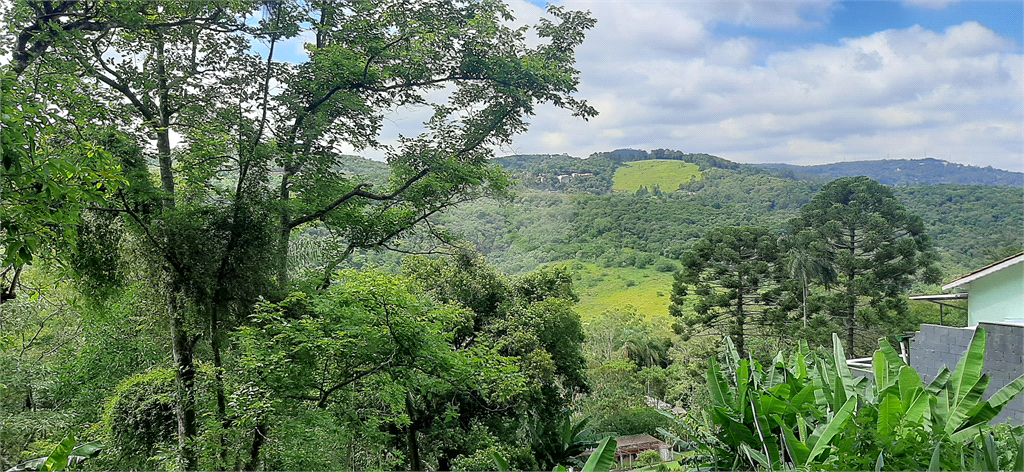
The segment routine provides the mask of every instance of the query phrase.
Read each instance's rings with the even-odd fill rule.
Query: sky
[[[886,1],[851,2],[564,0],[555,3],[570,9],[591,11],[598,22],[576,52],[581,80],[578,94],[601,113],[587,122],[551,106],[539,107],[528,132],[517,137],[513,145],[498,150],[498,154],[563,154],[585,157],[592,153],[623,148],[651,150],[661,148],[711,154],[742,163],[780,162],[803,165],[859,160],[931,157],[969,165],[1024,171],[1024,2]],[[382,137],[386,142],[402,134],[414,135],[427,117],[408,111],[391,115]],[[510,0],[519,22],[533,25],[544,13],[543,3]]]
[[[600,114],[586,122],[550,105],[539,106],[528,131],[516,137],[513,144],[496,150],[497,155],[526,154],[567,154],[580,157],[617,149],[669,149],[692,153],[706,153],[743,163],[782,163],[809,165],[843,161],[931,157],[968,165],[1024,172],[1024,1],[915,0],[892,1],[656,0],[554,0],[555,5],[591,12],[598,21],[576,53],[580,80],[577,96],[596,108]],[[422,131],[430,109],[399,109],[387,116],[380,140],[394,145],[399,135],[414,136]],[[517,16],[516,25],[532,25],[546,15],[543,0],[506,0]],[[281,45],[283,59],[298,63],[305,59],[302,36]],[[384,151],[345,149],[338,150],[383,160]]]

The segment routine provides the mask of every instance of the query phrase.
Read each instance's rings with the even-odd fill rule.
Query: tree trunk
[[[177,395],[175,405],[175,412],[178,425],[178,433],[180,452],[183,468],[188,471],[198,470],[198,461],[194,445],[197,432],[196,419],[195,388],[194,343],[183,327],[183,321],[176,302],[178,294],[172,293],[169,305],[170,317],[170,326],[172,341],[172,350],[177,388]]]
[[[260,450],[265,440],[268,429],[267,425],[261,421],[260,421],[254,429],[249,461],[245,464],[245,470],[250,471],[256,471],[259,463]]]
[[[737,292],[736,330],[734,333],[734,339],[738,353],[741,359],[747,359],[748,357],[745,348],[744,329],[745,331],[745,317],[743,297],[744,293],[741,282],[741,285]]]
[[[288,278],[287,255],[288,255],[291,230],[291,222],[290,213],[288,207],[288,202],[290,198],[290,168],[286,166],[283,173],[279,194],[281,209],[279,224],[279,228],[278,245],[276,249],[277,279],[279,289],[283,291],[287,289]]]
[[[856,358],[855,349],[855,332],[856,294],[854,290],[854,282],[857,272],[854,266],[855,262],[851,262],[851,266],[848,272],[847,289],[847,328],[848,358]],[[855,230],[851,228],[849,233],[850,237],[849,249],[851,261],[856,261],[856,234]]]
[[[162,189],[166,194],[164,200],[165,208],[174,208],[174,192],[175,188],[172,163],[169,133],[169,92],[165,64],[164,43],[159,33],[155,44],[156,72],[158,82],[160,102],[157,109],[158,123],[152,123],[157,140],[158,163]]]
[[[802,276],[803,300],[803,326],[806,328],[808,325],[807,301],[808,295],[808,285],[807,280],[806,273],[803,273]]]
[[[410,454],[410,470],[415,471],[420,471],[424,470],[421,461],[418,448],[418,442],[416,426],[415,413],[411,391],[407,391],[406,402],[407,412],[410,418],[410,424],[407,428],[408,445]]]
[[[158,164],[160,172],[161,184],[161,188],[165,193],[165,208],[174,208],[174,183],[169,134],[169,130],[165,127],[159,127],[155,132],[157,140]]]
[[[856,295],[851,288],[848,289],[847,326],[847,331],[848,357],[852,358],[856,358],[854,340],[855,342],[855,321],[856,299]]]
[[[232,422],[227,418],[226,405],[226,396],[224,391],[222,359],[220,349],[220,330],[218,310],[222,307],[218,306],[214,306],[211,310],[210,342],[213,356],[215,379],[215,386],[217,401],[217,413],[223,429],[220,433],[220,449],[219,453],[220,461],[219,468],[224,469],[227,467],[227,460],[228,450],[226,433]]]

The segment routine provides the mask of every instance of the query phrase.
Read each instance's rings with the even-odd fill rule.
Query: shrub
[[[678,269],[677,265],[673,262],[668,260],[661,260],[656,264],[654,268],[659,272],[667,273],[674,272]]]
[[[166,445],[177,440],[177,422],[174,410],[175,382],[174,371],[167,367],[158,367],[131,377],[120,383],[117,387],[114,394],[106,403],[102,421],[102,426],[106,433],[106,443],[113,448],[111,452],[144,469],[152,469],[154,465],[145,463],[161,445]]]
[[[662,462],[661,457],[659,451],[650,450],[642,453],[637,457],[637,464],[643,466],[649,466],[661,463]]]

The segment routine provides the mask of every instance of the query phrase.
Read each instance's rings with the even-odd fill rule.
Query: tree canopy
[[[801,208],[800,216],[790,221],[791,230],[806,241],[821,241],[823,245],[810,245],[808,249],[825,252],[819,256],[834,262],[837,275],[836,289],[828,294],[825,303],[828,314],[843,321],[847,344],[852,356],[858,343],[856,332],[881,323],[889,326],[896,324],[907,310],[907,301],[901,297],[917,276],[930,283],[939,282],[940,275],[935,263],[937,259],[930,237],[925,233],[922,218],[909,212],[896,199],[892,190],[866,177],[841,178],[829,183],[808,204]]]
[[[93,211],[111,216],[95,219],[96,234],[110,235],[105,244],[94,238],[93,249],[119,253],[122,261],[111,266],[128,274],[122,281],[143,276],[159,287],[155,294],[167,308],[176,386],[174,403],[182,467],[193,471],[198,465],[199,405],[197,361],[208,355],[215,368],[216,415],[223,426],[231,425],[222,374],[228,330],[247,323],[247,315],[259,298],[284,301],[297,282],[328,290],[332,271],[357,249],[379,248],[453,205],[485,195],[501,195],[510,184],[505,172],[487,162],[495,147],[509,144],[514,135],[524,131],[538,104],[551,103],[585,119],[597,112],[574,95],[578,79],[573,53],[595,21],[586,14],[552,6],[533,31],[540,40],[527,46],[527,28],[512,28],[510,7],[493,0],[456,3],[313,1],[108,2],[28,0],[7,11],[5,29],[13,34],[15,83],[28,92],[24,99],[79,134],[65,152],[89,157],[79,168],[53,166],[62,179],[48,179],[36,155],[49,159],[51,152],[5,130],[4,146],[20,152],[4,168],[41,175],[44,185],[83,181],[106,192],[95,195],[41,190],[47,199],[17,203],[28,222],[46,223],[35,216],[54,201],[93,202]],[[329,232],[337,249],[325,254],[319,280],[296,279],[289,266],[292,234],[310,229]],[[341,144],[357,149],[376,148],[387,154],[391,179],[381,185],[339,170]],[[433,113],[421,132],[388,146],[378,139],[384,118],[398,107],[424,108]],[[28,262],[36,239],[20,236],[27,228],[5,224],[6,267]],[[278,50],[285,40],[308,37],[301,63],[283,61]],[[58,204],[57,223],[71,229],[81,216],[74,206]],[[95,165],[105,153],[88,154],[90,145],[109,154],[115,164]],[[105,173],[120,163],[127,186]],[[4,172],[4,191],[22,184]]]
[[[731,337],[742,356],[747,356],[745,339],[750,332],[760,333],[786,318],[777,303],[781,298],[779,264],[780,254],[776,235],[762,227],[721,227],[710,230],[682,258],[683,267],[675,276],[670,311],[674,316],[681,317],[685,325],[707,328],[717,328]],[[682,309],[691,291],[696,299],[692,316]]]

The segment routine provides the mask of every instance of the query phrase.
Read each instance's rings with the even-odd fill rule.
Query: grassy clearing
[[[613,179],[613,190],[620,191],[634,192],[642,186],[652,190],[656,184],[665,192],[675,192],[680,185],[695,180],[700,180],[702,175],[697,165],[673,160],[645,160],[629,162],[616,170]]]
[[[574,275],[574,286],[581,299],[575,307],[584,322],[605,311],[630,305],[636,308],[642,313],[654,318],[669,317],[668,310],[673,280],[672,274],[660,272],[652,269],[639,269],[631,267],[621,268],[604,268],[592,263],[562,262],[570,267]]]

